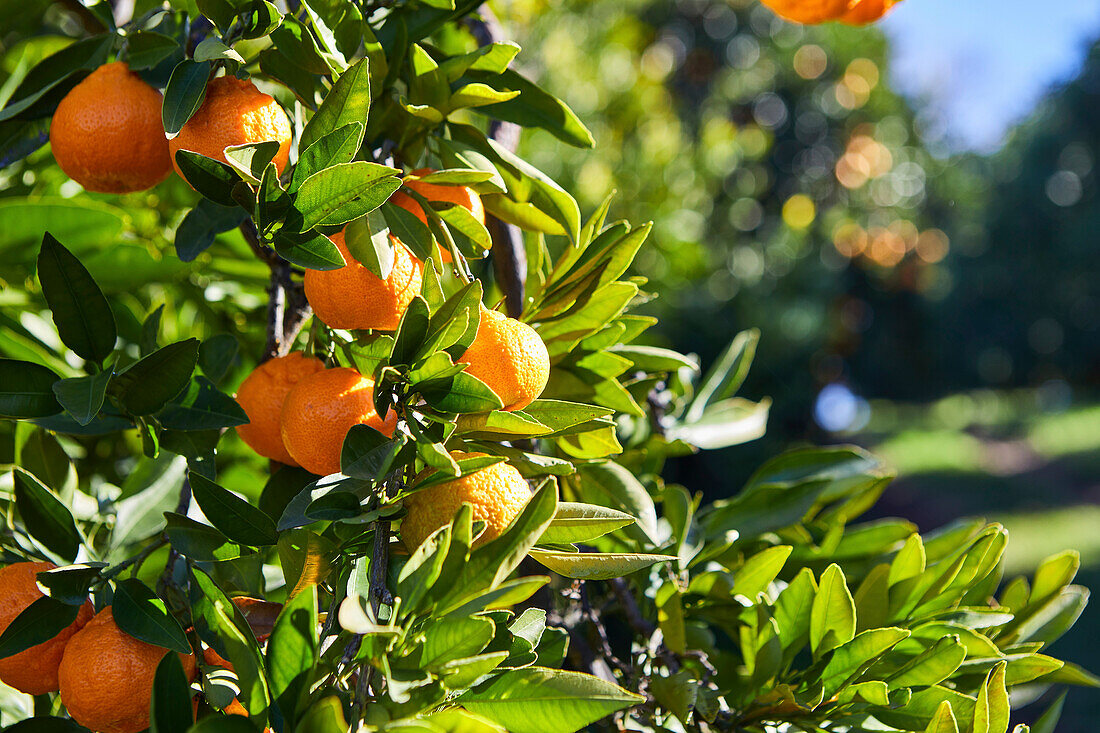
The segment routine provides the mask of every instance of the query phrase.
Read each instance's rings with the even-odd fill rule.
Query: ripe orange
[[[283,445],[280,429],[280,417],[283,403],[287,394],[294,385],[304,377],[324,369],[324,362],[299,352],[292,352],[286,356],[273,358],[260,365],[247,376],[238,390],[236,399],[251,420],[248,424],[237,426],[237,431],[242,440],[262,456],[289,465],[298,465]]]
[[[89,191],[105,193],[125,193],[144,190],[164,180],[171,172],[168,142],[161,121],[162,94],[129,70],[125,62],[113,62],[101,66],[73,88],[60,102],[50,125],[50,142],[55,159],[65,173]]]
[[[835,19],[846,11],[850,0],[761,0],[762,4],[784,19],[803,24],[816,24]]]
[[[76,620],[54,638],[18,653],[0,660],[0,681],[25,693],[36,695],[58,690],[58,668],[61,663],[64,651],[72,636],[88,622],[94,611],[91,603],[87,602],[80,607]],[[51,562],[19,562],[0,569],[0,634],[4,631],[21,612],[35,601],[43,596],[36,583],[36,574],[58,567]]]
[[[404,246],[395,241],[395,256],[392,270],[386,279],[382,280],[352,257],[346,245],[343,231],[329,236],[347,262],[344,267],[330,271],[306,270],[304,278],[305,294],[317,317],[330,328],[395,330],[409,304],[420,291],[423,266]]]
[[[281,433],[285,447],[304,469],[319,475],[326,475],[340,471],[340,459],[343,442],[347,433],[354,425],[365,424],[391,437],[398,418],[391,410],[384,421],[376,414],[372,397],[375,382],[352,368],[333,368],[314,373],[302,379],[290,390],[284,402],[281,415]]]
[[[485,211],[479,195],[471,187],[425,183],[419,180],[404,181],[404,185],[423,196],[429,201],[451,203],[462,206],[471,212],[480,223],[485,224]],[[417,201],[399,190],[392,195],[389,202],[408,211],[427,224],[427,215]],[[449,250],[441,249],[441,259],[445,264],[453,261]],[[412,171],[412,175],[424,176],[434,171],[429,168],[422,168]]]
[[[522,409],[538,398],[547,384],[550,368],[548,351],[536,331],[530,325],[481,306],[479,328],[472,344],[458,361],[468,364],[466,371],[479,379],[492,389],[504,404],[504,410],[510,411]]]
[[[850,0],[846,12],[838,18],[840,22],[851,25],[863,25],[874,22],[880,19],[895,5],[898,0]]]
[[[401,522],[400,533],[406,548],[411,552],[421,545],[433,531],[451,522],[463,503],[471,504],[473,521],[485,521],[487,526],[474,545],[478,546],[498,537],[524,508],[531,495],[529,485],[516,468],[506,463],[498,463],[466,476],[433,486],[411,494],[403,500],[408,513]],[[485,453],[466,453],[454,451],[450,454],[457,459],[485,456]]]
[[[112,608],[108,606],[101,611],[82,629],[73,636],[67,647],[59,669],[61,699],[73,720],[98,733],[136,733],[148,727],[151,691],[157,665],[169,650],[136,639],[120,631],[113,618]],[[189,654],[179,654],[187,679],[193,679],[196,668],[195,657]]]
[[[172,164],[179,171],[175,158],[177,150],[187,150],[225,162],[224,149],[229,146],[273,140],[281,143],[273,161],[280,174],[288,163],[291,140],[291,124],[286,113],[273,97],[259,91],[251,81],[241,80],[231,76],[222,76],[208,82],[205,98],[200,108],[169,143]]]

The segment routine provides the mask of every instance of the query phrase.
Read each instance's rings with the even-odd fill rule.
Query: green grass
[[[1100,506],[1086,504],[1041,511],[1031,511],[999,515],[991,512],[990,519],[1004,525],[1009,532],[1009,539],[1004,558],[1006,576],[1032,572],[1042,560],[1063,550],[1070,549],[1077,550],[1081,556],[1082,567],[1100,566]]]

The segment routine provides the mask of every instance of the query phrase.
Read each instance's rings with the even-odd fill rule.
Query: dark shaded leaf
[[[70,561],[76,558],[81,542],[81,537],[71,513],[56,495],[31,474],[19,468],[13,470],[15,503],[27,531],[44,546],[52,552]]]
[[[117,335],[114,317],[108,302],[88,271],[75,256],[47,232],[44,236],[37,261],[38,279],[62,341],[84,359],[99,363],[113,351]]]
[[[120,630],[137,639],[181,653],[190,654],[191,649],[181,625],[167,610],[164,601],[157,597],[151,589],[139,580],[131,578],[117,582],[112,606],[114,619]]]

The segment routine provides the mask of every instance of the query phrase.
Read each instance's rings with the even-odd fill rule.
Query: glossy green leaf
[[[52,639],[75,621],[80,610],[78,606],[67,604],[46,595],[35,600],[16,615],[0,635],[0,659],[6,658]]]
[[[211,70],[211,62],[197,62],[185,59],[179,63],[173,71],[165,89],[162,105],[162,121],[165,131],[171,136],[177,134],[202,104],[205,98],[207,80]]]
[[[71,513],[62,501],[33,475],[18,467],[13,470],[15,505],[24,526],[31,535],[51,552],[69,561],[75,560],[82,540]]]
[[[46,367],[30,362],[4,358],[0,358],[0,417],[15,418],[30,418],[45,417],[59,413],[62,409],[53,389],[54,384],[60,379],[58,375]]]
[[[198,359],[199,341],[192,338],[165,346],[143,358],[115,377],[110,388],[111,392],[126,411],[135,415],[145,415],[155,413],[186,388]]]
[[[108,302],[88,271],[73,254],[48,233],[44,235],[37,262],[38,279],[62,341],[83,359],[99,363],[114,350],[117,333],[114,317]]]
[[[210,480],[199,475],[192,473],[189,478],[194,498],[213,525],[230,539],[242,544],[254,546],[274,545],[278,539],[275,523],[260,509]]]
[[[159,663],[154,676],[149,716],[149,733],[185,733],[193,722],[193,714],[191,702],[192,695],[189,683],[178,656],[174,654],[166,654]]]
[[[147,643],[167,648],[180,653],[191,654],[191,649],[181,625],[167,610],[164,601],[157,597],[152,590],[139,580],[133,579],[117,581],[113,602],[113,614],[118,627],[125,633]]]
[[[468,692],[459,699],[460,704],[467,709],[502,725],[513,733],[572,733],[616,711],[641,702],[643,698],[611,683],[582,673],[533,667],[501,673],[486,684]]]
[[[300,231],[305,231],[319,225],[337,225],[354,220],[376,209],[400,187],[397,169],[368,162],[358,161],[336,164],[317,172],[302,182],[293,205],[301,216]]]
[[[61,380],[53,384],[53,391],[59,403],[80,425],[88,425],[98,414],[104,403],[108,386],[114,370],[108,369],[86,377],[78,377]]]

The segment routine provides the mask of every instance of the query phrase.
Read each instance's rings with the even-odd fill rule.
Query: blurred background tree
[[[888,455],[903,477],[882,500],[880,514],[911,516],[928,528],[979,513],[1006,524],[1014,534],[1016,567],[1032,567],[1043,553],[1070,546],[1082,549],[1086,580],[1100,580],[1100,459],[1100,407],[1095,407],[1100,348],[1094,162],[1100,130],[1100,50],[1094,47],[1076,78],[1051,91],[997,152],[987,155],[947,150],[922,100],[906,99],[891,87],[888,42],[879,28],[803,27],[783,22],[752,0],[630,0],[614,3],[515,1],[505,5],[507,20],[544,51],[534,75],[569,100],[602,143],[594,156],[574,151],[541,133],[525,138],[525,153],[551,174],[570,183],[590,208],[614,191],[613,216],[658,222],[636,268],[663,296],[647,306],[662,319],[658,339],[711,360],[736,328],[758,327],[763,332],[747,393],[775,398],[768,437],[753,446],[683,458],[673,467],[682,483],[719,494],[731,476],[742,478],[766,453],[798,441],[856,440]],[[1100,620],[1094,610],[1064,646],[1079,661],[1099,652]],[[1067,710],[1066,730],[1088,730],[1100,707],[1083,696]]]

